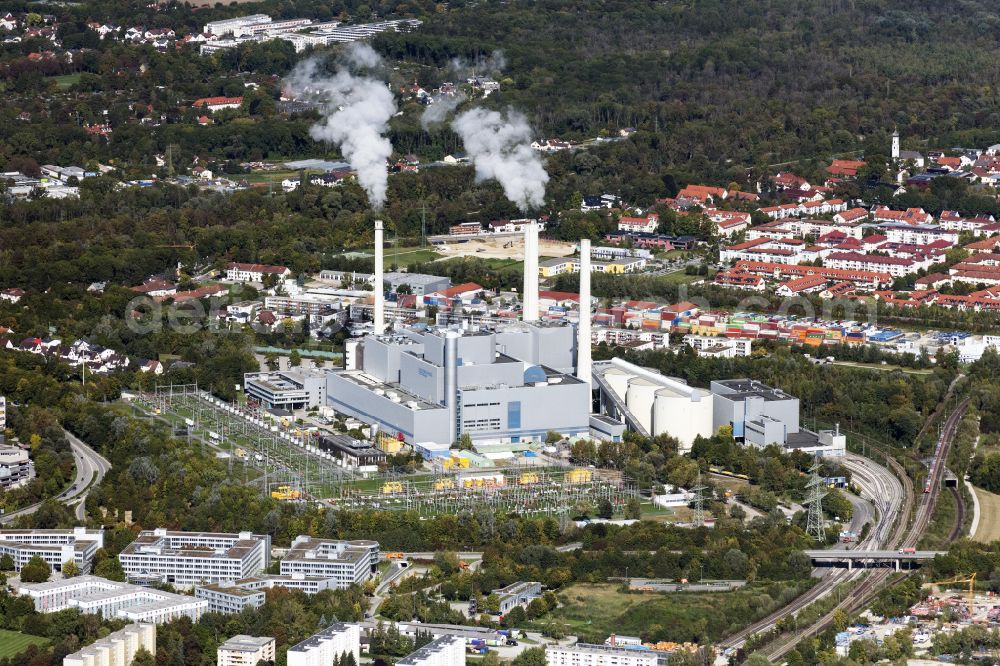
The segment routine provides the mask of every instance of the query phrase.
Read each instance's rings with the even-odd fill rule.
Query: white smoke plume
[[[425,108],[421,116],[421,125],[426,130],[441,124],[445,122],[449,116],[466,98],[462,92],[457,92],[453,95],[437,95],[432,98],[433,102]]]
[[[502,50],[494,50],[490,56],[479,56],[471,61],[460,58],[453,58],[450,62],[450,70],[455,74],[464,78],[475,74],[480,76],[497,74],[506,69],[508,63],[505,55]]]
[[[532,131],[524,115],[509,109],[506,114],[475,107],[460,114],[452,121],[452,128],[461,137],[476,171],[476,182],[494,178],[500,183],[507,198],[523,211],[543,205],[546,184],[550,180],[539,155],[530,146]]]
[[[312,97],[321,103],[324,118],[309,129],[313,139],[337,144],[357,175],[358,181],[365,190],[373,208],[380,209],[385,203],[388,182],[387,161],[392,152],[391,142],[384,135],[388,129],[388,122],[397,109],[393,95],[385,83],[367,74],[381,65],[381,57],[367,44],[355,43],[347,50],[342,66],[332,75],[321,70],[319,60],[309,59],[297,65],[289,77],[289,83],[296,94]]]

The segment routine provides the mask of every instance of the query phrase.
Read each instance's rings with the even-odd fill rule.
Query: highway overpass
[[[805,552],[814,564],[832,566],[845,565],[850,571],[856,566],[863,568],[884,568],[890,566],[897,570],[904,568],[912,568],[939,555],[944,555],[946,551],[938,551],[920,550],[912,552],[902,552],[895,550],[806,550]]]

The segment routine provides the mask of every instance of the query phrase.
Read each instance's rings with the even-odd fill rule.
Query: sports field
[[[0,658],[11,658],[21,653],[33,644],[42,647],[48,644],[49,640],[45,638],[21,633],[4,629],[0,629]]]

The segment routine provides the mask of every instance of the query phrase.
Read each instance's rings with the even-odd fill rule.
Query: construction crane
[[[973,572],[969,577],[959,575],[947,580],[933,582],[934,585],[964,584],[968,584],[968,610],[970,622],[974,614],[974,598],[975,584],[977,573]]]

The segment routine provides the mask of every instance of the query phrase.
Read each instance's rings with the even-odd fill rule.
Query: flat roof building
[[[34,465],[27,451],[17,447],[3,445],[4,438],[2,425],[0,428],[0,488],[10,488],[28,481],[34,477]]]
[[[573,326],[532,323],[497,324],[493,329],[418,326],[396,330],[393,334],[363,337],[355,354],[354,369],[334,372],[327,375],[327,402],[337,411],[377,427],[380,432],[417,447],[429,441],[447,446],[466,433],[475,440],[510,442],[542,440],[551,430],[570,436],[589,433],[590,385],[573,376],[576,340]]]
[[[465,641],[457,636],[442,636],[418,649],[396,662],[396,666],[465,666]]]
[[[207,612],[215,612],[225,614],[237,614],[248,608],[258,608],[266,602],[266,595],[263,590],[249,589],[237,585],[211,584],[195,587],[195,597],[208,602]]]
[[[90,573],[93,559],[97,551],[103,547],[103,530],[91,530],[84,527],[77,527],[70,529],[40,529],[36,530],[0,529],[0,556],[6,554],[12,557],[17,572],[36,555],[41,557],[53,571],[61,572],[64,564],[72,560],[83,574]]]
[[[152,624],[137,624],[126,626],[63,658],[63,666],[129,666],[139,649],[144,649],[152,655],[156,655],[156,626]]]
[[[246,578],[266,569],[270,563],[270,535],[253,535],[249,532],[232,533],[185,532],[159,529],[141,531],[136,539],[118,555],[127,578],[132,581],[159,581],[181,586],[192,586],[205,583],[222,583]]]
[[[326,373],[295,370],[248,373],[244,375],[244,386],[247,398],[256,400],[267,409],[281,409],[292,410],[313,408],[323,404],[326,381]]]
[[[422,298],[425,293],[432,293],[451,287],[451,280],[446,277],[418,273],[398,272],[389,272],[384,274],[384,282],[386,290],[395,292],[403,285],[407,285],[413,294],[418,297],[418,303],[422,302]]]
[[[185,616],[196,622],[208,608],[208,602],[202,599],[129,584],[93,576],[87,575],[41,583],[20,583],[17,588],[18,594],[32,598],[35,610],[41,613],[50,613],[72,608],[86,614],[100,614],[107,618],[121,618],[135,622],[164,623]]]
[[[376,572],[379,559],[379,542],[362,540],[352,541],[341,541],[315,538],[305,535],[299,535],[292,543],[280,565],[280,572],[284,575],[301,574],[335,579],[337,588],[346,588],[353,584],[360,584],[367,580]]]
[[[514,608],[520,606],[525,606],[534,599],[541,596],[541,583],[534,581],[520,581],[499,589],[492,591],[499,596],[499,614],[505,615]]]
[[[360,627],[356,624],[335,623],[317,633],[311,637],[289,648],[287,652],[287,666],[328,666],[333,663],[334,659],[339,658],[346,653],[352,654],[356,664],[360,664]]]
[[[669,662],[669,653],[655,650],[630,647],[578,643],[573,645],[564,646],[560,645],[550,645],[546,647],[545,656],[547,666],[666,666]]]
[[[346,435],[321,436],[318,445],[320,450],[331,453],[340,459],[345,466],[357,468],[374,468],[386,462],[387,458],[386,452],[365,442]]]
[[[217,666],[256,666],[259,661],[274,662],[275,658],[275,637],[257,637],[245,635],[236,635],[227,640],[217,648]]]

